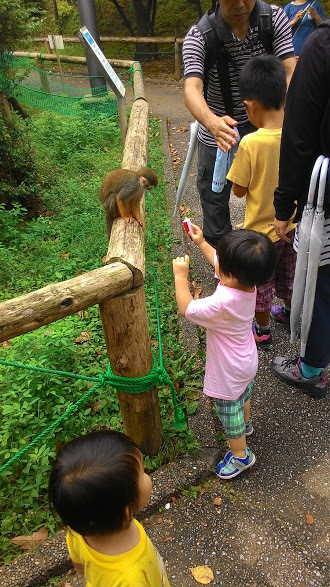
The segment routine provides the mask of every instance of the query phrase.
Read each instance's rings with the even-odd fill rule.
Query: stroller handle
[[[314,198],[317,180],[318,179],[319,171],[323,162],[325,156],[321,155],[316,159],[312,172],[311,177],[308,194],[307,205],[307,209],[312,209],[313,207]]]

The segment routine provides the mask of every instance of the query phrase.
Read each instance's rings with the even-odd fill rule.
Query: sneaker
[[[326,392],[327,378],[323,375],[306,378],[302,375],[301,368],[301,361],[297,358],[293,360],[280,356],[274,358],[271,364],[271,369],[273,372],[279,379],[288,384],[299,388],[304,393],[313,398],[322,398],[326,396]]]
[[[290,323],[290,311],[287,311],[283,306],[276,305],[272,306],[271,305],[270,313],[271,317],[277,322],[281,323],[288,332],[292,331],[291,330]]]
[[[230,451],[228,451],[224,457],[223,460],[218,463],[215,470],[217,475],[218,475],[221,469],[224,468],[233,456],[232,452]]]
[[[246,425],[246,429],[245,434],[246,436],[250,436],[254,433],[253,422],[251,418]]]
[[[216,473],[220,479],[231,479],[235,477],[245,470],[249,468],[254,465],[256,460],[254,455],[247,446],[246,448],[246,458],[242,459],[232,456],[225,466],[220,469],[216,468]]]
[[[259,328],[256,324],[253,324],[252,327],[253,335],[256,342],[257,347],[260,348],[267,349],[271,347],[272,345],[272,337],[271,332],[267,333],[262,333]]]

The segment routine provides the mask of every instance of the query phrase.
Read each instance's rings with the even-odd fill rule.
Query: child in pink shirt
[[[207,334],[206,363],[204,385],[204,393],[214,398],[216,410],[228,438],[230,449],[216,468],[217,475],[222,479],[231,479],[255,463],[255,456],[246,445],[246,435],[252,434],[253,430],[250,414],[250,395],[258,365],[257,349],[251,328],[255,310],[256,296],[256,286],[266,283],[273,273],[276,261],[275,247],[266,235],[248,230],[236,230],[222,237],[216,250],[205,241],[202,230],[193,224],[189,235],[209,262],[214,266],[216,275],[221,280],[213,295],[201,299],[193,300],[188,284],[189,264],[189,256],[179,257],[173,260],[173,268],[175,280],[176,297],[179,313],[190,321],[206,328]]]

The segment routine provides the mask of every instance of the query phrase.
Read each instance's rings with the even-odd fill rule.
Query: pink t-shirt
[[[213,295],[205,298],[190,301],[185,314],[186,319],[207,329],[206,365],[204,383],[204,393],[209,396],[222,399],[235,400],[243,393],[247,386],[253,379],[257,371],[258,361],[257,349],[251,328],[255,311],[256,297],[256,289],[251,293],[232,288],[219,284]]]

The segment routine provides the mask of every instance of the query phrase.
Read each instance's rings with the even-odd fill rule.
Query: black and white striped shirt
[[[250,16],[250,26],[245,40],[241,41],[232,33],[222,18],[218,10],[218,26],[226,48],[233,58],[234,64],[229,63],[229,67],[233,105],[233,116],[237,121],[239,125],[244,124],[248,121],[244,106],[240,97],[238,86],[238,76],[242,66],[252,57],[266,52],[258,37],[258,18],[254,9]],[[203,36],[195,24],[188,32],[184,40],[183,46],[184,78],[197,77],[204,80],[204,64],[206,53],[206,48]],[[281,58],[282,60],[294,56],[291,29],[286,15],[281,8],[271,5],[272,10],[273,36],[272,44],[273,54]],[[216,63],[209,71],[207,93],[207,101],[209,108],[216,114],[222,117],[226,114],[218,76]],[[204,126],[200,125],[198,139],[203,143],[209,146],[216,146],[213,136]]]

